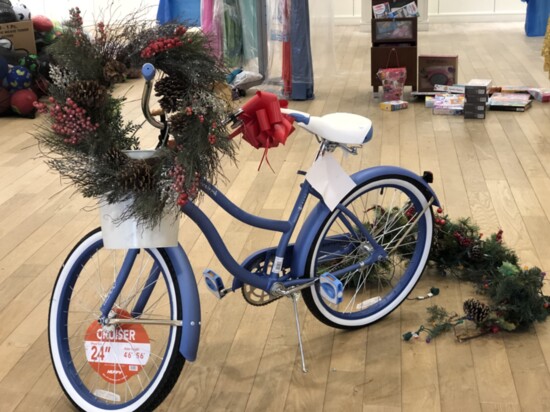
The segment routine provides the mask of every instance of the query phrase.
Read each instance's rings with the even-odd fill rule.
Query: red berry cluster
[[[173,190],[179,193],[184,191],[184,189],[185,171],[181,165],[174,165],[167,174],[173,179],[172,188]]]
[[[177,36],[182,36],[187,32],[187,28],[184,26],[178,26],[174,31],[174,35]]]
[[[198,188],[200,179],[198,174],[196,174],[191,187],[189,190],[186,189],[185,184],[185,171],[182,165],[175,165],[167,174],[173,179],[172,188],[175,192],[179,194],[177,199],[177,203],[180,207],[186,205],[190,199],[194,199],[198,193]]]
[[[151,41],[147,46],[141,53],[141,58],[151,58],[157,54],[165,51],[183,45],[182,41],[178,37],[166,38],[163,37],[156,40]]]
[[[212,145],[213,145],[216,143],[217,139],[215,134],[213,133],[216,131],[217,127],[217,124],[214,120],[211,125],[211,133],[209,133],[208,138],[209,143]]]
[[[107,38],[106,28],[105,23],[101,21],[96,24],[96,35],[95,39],[97,44],[105,45]]]
[[[83,20],[81,15],[81,11],[78,7],[70,9],[70,18],[68,26],[75,29],[75,45],[79,48],[81,45],[83,40],[85,40],[85,36],[82,29],[83,25]]]
[[[86,115],[86,110],[80,107],[71,99],[67,98],[65,105],[61,105],[52,97],[49,98],[50,106],[36,101],[34,105],[40,113],[49,115],[53,121],[52,130],[64,138],[64,142],[69,144],[76,145],[90,133],[96,131],[100,124],[92,123],[91,118]]]
[[[471,246],[473,242],[471,238],[466,237],[459,232],[457,231],[456,230],[453,234],[453,236],[461,246],[466,248]]]
[[[69,26],[75,28],[84,26],[83,25],[83,21],[79,7],[75,7],[70,9],[69,12],[70,15]]]
[[[441,217],[436,215],[435,221],[436,225],[443,226],[446,224],[446,220],[445,219]],[[442,208],[438,208],[437,210],[437,214],[439,215],[443,213],[443,209]]]

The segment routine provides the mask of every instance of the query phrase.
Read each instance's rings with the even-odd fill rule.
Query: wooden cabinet
[[[374,92],[378,92],[379,87],[382,85],[376,74],[380,68],[395,67],[407,67],[407,77],[405,85],[411,86],[413,91],[417,91],[417,17],[383,18],[374,18],[374,13],[373,11],[371,28],[372,32],[371,63],[371,82]],[[389,3],[390,8],[398,8],[406,5],[414,0],[372,0],[373,6]],[[395,53],[391,51],[395,49]]]

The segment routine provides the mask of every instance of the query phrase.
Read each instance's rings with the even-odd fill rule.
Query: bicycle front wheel
[[[363,327],[383,318],[396,308],[410,293],[424,270],[431,247],[433,224],[433,216],[428,199],[420,183],[402,176],[380,176],[359,184],[342,202],[346,212],[336,208],[326,219],[317,233],[309,253],[307,269],[310,277],[316,277],[328,272],[334,272],[365,260],[373,249],[359,228],[346,213],[354,215],[375,240],[387,253],[387,258],[376,263],[345,273],[340,279],[343,285],[343,301],[336,305],[323,297],[318,283],[303,291],[304,300],[309,310],[321,321],[329,326],[347,329]]]
[[[59,381],[68,398],[79,408],[86,411],[114,410],[118,411],[151,410],[160,404],[173,387],[183,367],[184,359],[178,350],[181,338],[181,328],[168,324],[173,320],[181,319],[177,279],[169,259],[164,251],[156,249],[143,249],[139,251],[123,288],[108,317],[124,322],[103,326],[99,322],[101,305],[105,301],[118,274],[127,251],[103,249],[102,233],[98,229],[88,234],[70,253],[59,273],[52,296],[49,315],[49,339],[52,362]]]

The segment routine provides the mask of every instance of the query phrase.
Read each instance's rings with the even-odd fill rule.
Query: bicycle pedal
[[[342,302],[343,298],[343,285],[341,281],[330,273],[327,272],[320,276],[320,289],[322,297],[327,300],[331,303],[336,305]]]
[[[224,289],[224,284],[222,278],[216,273],[210,269],[206,269],[203,273],[205,279],[205,283],[209,291],[214,294],[216,298],[220,299],[225,296],[227,292],[225,288]]]

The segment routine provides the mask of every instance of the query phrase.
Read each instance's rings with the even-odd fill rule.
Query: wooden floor
[[[225,274],[202,236],[190,222],[183,220],[179,237],[193,264],[202,299],[203,333],[197,361],[186,365],[177,385],[160,409],[168,411],[445,411],[546,411],[550,409],[550,322],[538,324],[525,333],[488,336],[458,344],[450,334],[427,344],[422,341],[402,342],[401,334],[419,326],[426,318],[425,308],[434,303],[459,312],[463,300],[473,295],[471,286],[445,279],[436,273],[426,273],[416,289],[422,295],[434,284],[442,293],[430,301],[419,302],[407,301],[383,321],[363,330],[347,333],[326,327],[311,316],[299,302],[309,374],[302,373],[290,302],[285,300],[260,308],[248,306],[237,293],[217,302],[206,290],[200,275],[206,266]],[[316,114],[347,110],[373,119],[375,136],[358,156],[342,159],[348,171],[381,164],[400,165],[418,172],[431,169],[435,176],[434,188],[451,217],[472,216],[486,234],[503,228],[505,241],[518,252],[524,264],[550,268],[550,104],[535,103],[527,113],[491,112],[484,121],[434,115],[419,102],[412,103],[406,111],[380,112],[370,86],[370,36],[354,27],[339,27],[334,30],[335,55],[326,67],[316,67],[315,101],[291,103],[291,107]],[[50,292],[62,261],[76,240],[99,223],[94,204],[62,186],[57,175],[47,170],[31,135],[37,121],[2,117],[0,131],[0,411],[64,411],[73,408],[61,392],[49,361],[46,327]],[[550,88],[549,74],[542,71],[542,38],[526,38],[521,24],[432,25],[429,32],[418,33],[420,54],[459,54],[459,80],[491,77],[496,85],[535,85]],[[238,205],[269,217],[283,217],[290,211],[299,180],[294,171],[308,168],[317,144],[302,131],[291,136],[286,146],[268,152],[275,174],[266,167],[256,171],[262,153],[242,143],[237,167],[228,164],[224,170],[229,180],[221,185]],[[228,235],[230,251],[242,259],[258,247],[274,243],[274,236],[236,224],[205,200],[204,207],[222,234]],[[140,119],[138,101],[141,83],[120,85],[130,100],[126,108],[128,118]]]

